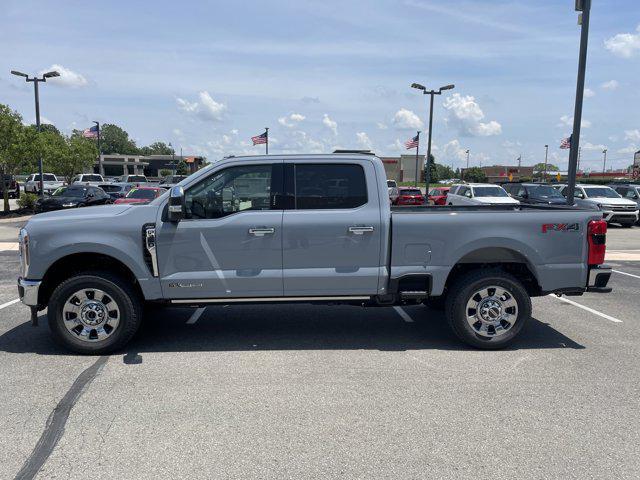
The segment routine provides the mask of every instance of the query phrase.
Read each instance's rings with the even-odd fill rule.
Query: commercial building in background
[[[94,164],[93,171],[104,176],[145,175],[148,177],[160,177],[160,170],[171,170],[176,168],[181,159],[184,160],[188,168],[188,173],[193,173],[203,166],[205,161],[204,157],[198,156],[189,156],[155,155],[144,156],[140,155],[110,155],[102,154]]]
[[[383,163],[387,177],[387,179],[399,182],[414,182],[416,177],[415,174],[416,157],[414,153],[397,157],[380,157]],[[424,182],[424,169],[425,155],[418,155],[419,182]]]
[[[513,166],[495,165],[491,166],[479,167],[485,174],[489,183],[500,183],[512,181],[512,182],[525,181],[531,181],[534,176],[534,171],[533,166]],[[467,169],[462,169],[462,176],[464,179],[464,171]]]

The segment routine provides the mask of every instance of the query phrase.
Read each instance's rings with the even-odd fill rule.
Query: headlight
[[[65,207],[73,207],[77,205],[77,203],[73,202],[66,202],[68,203],[63,203],[62,206]]]

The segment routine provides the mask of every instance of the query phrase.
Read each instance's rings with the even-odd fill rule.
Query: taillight
[[[603,264],[605,260],[607,224],[605,220],[595,220],[588,223],[588,263],[590,266]]]

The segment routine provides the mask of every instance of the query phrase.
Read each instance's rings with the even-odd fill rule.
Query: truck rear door
[[[293,200],[283,215],[283,271],[285,296],[339,296],[377,293],[381,242],[381,209],[373,163],[367,161],[349,160],[323,163],[313,159],[285,162],[285,190]]]

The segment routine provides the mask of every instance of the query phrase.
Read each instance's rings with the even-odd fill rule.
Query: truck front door
[[[161,220],[157,237],[158,266],[164,297],[171,299],[196,299],[254,297],[278,297],[283,295],[282,270],[282,224],[283,210],[276,202],[276,196],[282,187],[282,163],[257,163],[248,161],[221,169],[185,189],[186,211],[182,220],[176,223]]]
[[[285,296],[335,296],[376,294],[380,270],[381,242],[381,210],[374,167],[371,162],[359,161],[340,163],[320,163],[316,160],[285,163],[285,192],[294,192],[294,202],[284,211],[283,224],[283,267]]]

